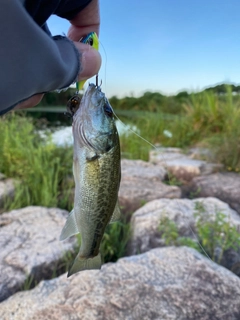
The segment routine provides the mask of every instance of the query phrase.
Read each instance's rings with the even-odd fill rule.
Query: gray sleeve
[[[0,86],[0,115],[10,110],[18,103],[36,94],[63,88],[68,86],[76,80],[80,67],[79,54],[73,43],[65,37],[58,36],[51,38],[38,26],[27,12],[20,1],[16,0],[1,0],[0,19],[0,38],[1,42],[0,49],[0,75],[1,79]]]

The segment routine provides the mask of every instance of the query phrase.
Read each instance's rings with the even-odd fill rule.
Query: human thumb
[[[85,80],[92,77],[97,74],[101,66],[101,56],[99,52],[90,46],[90,45],[79,42],[74,42],[74,43],[78,50],[80,55],[80,71],[78,76],[78,80],[81,81],[81,80]]]

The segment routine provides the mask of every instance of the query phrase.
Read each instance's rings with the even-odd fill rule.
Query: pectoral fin
[[[73,209],[68,216],[68,217],[64,226],[61,233],[60,238],[61,241],[66,239],[74,235],[79,233],[77,226],[75,217],[74,213],[74,209]]]
[[[120,220],[121,214],[119,203],[119,201],[117,200],[113,214],[109,223],[113,223]]]
[[[89,161],[93,161],[97,159],[98,157],[99,159],[99,155],[95,152],[90,150],[87,150],[86,155],[86,159]]]

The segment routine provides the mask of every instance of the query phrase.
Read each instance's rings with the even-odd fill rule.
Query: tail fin
[[[68,273],[68,277],[80,271],[86,270],[97,269],[101,269],[101,264],[102,264],[100,252],[98,255],[92,258],[82,258],[78,256],[75,259],[71,268],[70,268]]]

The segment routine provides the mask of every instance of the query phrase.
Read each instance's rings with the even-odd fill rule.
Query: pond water
[[[63,127],[59,128],[55,131],[51,135],[53,143],[59,146],[70,146],[73,144],[72,127],[70,126],[66,126],[68,127]],[[118,119],[116,122],[118,132],[120,136],[124,134],[127,135],[132,133],[132,131],[136,132],[137,134],[141,134],[140,133],[136,126],[127,124],[123,124]],[[44,135],[43,131],[40,135]]]

